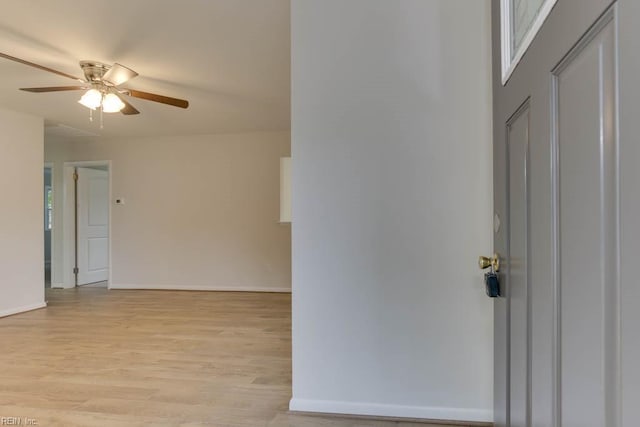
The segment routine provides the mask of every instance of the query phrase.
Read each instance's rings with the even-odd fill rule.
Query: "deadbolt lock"
[[[500,261],[499,256],[497,253],[490,257],[480,256],[478,260],[478,264],[480,268],[481,269],[485,269],[491,267],[494,272],[498,272],[500,269]]]

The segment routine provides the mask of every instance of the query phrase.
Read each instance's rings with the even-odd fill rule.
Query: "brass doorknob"
[[[481,269],[485,269],[491,267],[493,267],[494,272],[498,272],[500,268],[500,259],[498,254],[497,253],[490,257],[480,256],[478,260],[478,264],[480,268]]]

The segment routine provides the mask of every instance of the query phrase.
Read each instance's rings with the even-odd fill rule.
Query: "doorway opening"
[[[53,224],[53,164],[45,163],[44,168],[43,195],[44,197],[43,204],[44,252],[44,282],[45,288],[51,287],[52,273],[53,264],[52,259]]]
[[[85,162],[65,162],[64,167],[65,211],[64,218],[64,278],[65,288],[79,286],[93,286],[108,287],[110,282],[111,262],[111,214],[110,210],[111,188],[110,161],[89,161]]]

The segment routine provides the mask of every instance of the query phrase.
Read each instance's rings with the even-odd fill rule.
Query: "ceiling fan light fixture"
[[[119,97],[113,93],[109,93],[105,95],[102,101],[102,108],[103,112],[108,113],[113,113],[120,112],[126,105],[121,101]]]
[[[80,61],[80,67],[83,71],[85,77],[81,78],[47,67],[0,52],[0,59],[6,59],[44,71],[68,78],[80,83],[73,86],[61,86],[20,88],[20,90],[35,93],[69,91],[82,90],[86,91],[78,102],[90,110],[89,117],[92,121],[94,111],[99,110],[102,122],[102,113],[120,112],[126,115],[136,115],[141,113],[122,96],[142,99],[185,109],[189,107],[189,102],[185,100],[132,89],[122,89],[117,87],[138,76],[137,72],[117,63],[109,65],[94,61]]]
[[[102,101],[102,94],[96,89],[89,89],[81,98],[78,102],[84,106],[93,110],[101,106]]]

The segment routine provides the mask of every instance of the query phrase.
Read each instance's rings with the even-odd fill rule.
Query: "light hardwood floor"
[[[289,414],[287,408],[291,393],[291,322],[290,294],[272,294],[217,292],[117,291],[89,287],[66,290],[47,289],[48,308],[0,319],[0,417],[18,417],[25,426],[29,420],[35,420],[38,426],[165,426],[302,427],[319,426],[370,427],[435,425],[414,423],[311,416]]]

